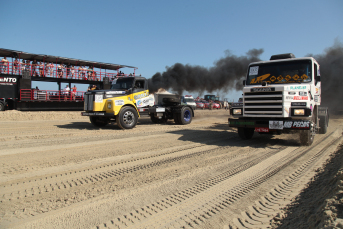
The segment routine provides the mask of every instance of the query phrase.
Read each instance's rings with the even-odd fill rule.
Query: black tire
[[[319,121],[319,125],[320,129],[319,130],[319,134],[325,134],[327,133],[328,123],[329,119],[328,121],[328,115],[324,115],[326,116],[319,116],[320,120]]]
[[[312,145],[312,144],[314,140],[314,135],[312,131],[310,130],[301,130],[299,134],[300,134],[300,144],[303,146],[308,146]]]
[[[167,120],[164,116],[160,119],[154,116],[154,114],[151,114],[150,117],[152,122],[156,124],[160,124],[168,122],[167,121]]]
[[[0,102],[0,111],[5,111],[5,104],[2,102]]]
[[[191,108],[189,107],[184,107],[181,109],[181,113],[178,115],[176,116],[179,116],[178,121],[179,119],[179,124],[184,125],[190,124],[192,120],[193,113]]]
[[[239,135],[241,139],[246,140],[248,140],[252,138],[254,134],[254,128],[248,128],[238,127],[238,135]]]
[[[104,118],[96,117],[92,116],[94,117],[91,116],[90,118],[90,122],[95,126],[98,127],[102,127],[106,126],[109,122],[109,120]]]
[[[122,108],[116,118],[116,122],[118,126],[122,129],[131,129],[135,127],[137,123],[138,119],[138,115],[137,111],[133,107],[127,106]]]
[[[181,123],[180,119],[180,115],[178,113],[174,113],[173,116],[175,124],[180,125]]]

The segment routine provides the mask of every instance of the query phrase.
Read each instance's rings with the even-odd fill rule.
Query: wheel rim
[[[123,116],[123,122],[128,125],[132,125],[134,123],[135,119],[134,113],[130,111],[126,111]]]
[[[187,109],[184,113],[184,116],[183,117],[186,122],[189,122],[191,117],[190,111],[188,110]]]

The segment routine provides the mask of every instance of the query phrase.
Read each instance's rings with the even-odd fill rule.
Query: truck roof
[[[6,57],[17,58],[27,60],[35,60],[39,61],[50,62],[60,64],[67,64],[69,63],[75,66],[92,66],[97,68],[104,69],[117,70],[121,68],[133,68],[137,69],[137,67],[130,66],[124,65],[107,63],[99,62],[84,60],[70,58],[55,56],[43,54],[36,54],[13,50],[0,48],[0,56]]]
[[[311,60],[317,63],[318,65],[318,62],[312,57],[301,57],[299,58],[293,58],[281,59],[273,60],[263,61],[253,62],[249,64],[249,66],[252,65],[261,64],[265,64],[279,62],[284,62],[298,60]]]

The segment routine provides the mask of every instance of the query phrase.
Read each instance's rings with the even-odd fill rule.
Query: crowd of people
[[[46,62],[34,60],[24,60],[24,59],[20,62],[16,57],[13,62],[9,62],[6,57],[3,57],[0,64],[0,73],[5,74],[12,74],[16,75],[21,74],[25,71],[29,72],[31,76],[36,77],[45,77],[66,78],[86,80],[99,80],[99,77],[93,66],[84,66],[86,65],[75,66],[69,63],[65,64],[61,63],[57,64],[50,62]],[[117,73],[108,73],[105,75],[111,78],[121,76],[127,76],[121,71]],[[129,75],[132,76],[132,74]]]

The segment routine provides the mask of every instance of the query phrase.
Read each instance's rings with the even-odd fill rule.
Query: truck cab
[[[97,127],[102,127],[111,122],[116,122],[119,127],[123,129],[131,129],[135,127],[140,116],[141,115],[149,115],[153,123],[165,123],[169,119],[174,119],[175,123],[183,125],[190,124],[194,115],[193,109],[190,106],[181,104],[180,96],[172,94],[159,94],[157,93],[153,96],[149,95],[148,80],[143,77],[119,77],[121,78],[114,79],[109,90],[96,90],[85,92],[84,112],[81,113],[82,116],[89,116],[92,124]]]
[[[242,102],[232,104],[231,113],[234,118],[229,118],[229,127],[238,127],[238,134],[243,139],[250,139],[255,132],[272,134],[279,133],[293,133],[297,130],[300,134],[300,141],[302,145],[311,145],[316,133],[325,133],[328,125],[328,109],[321,106],[321,82],[320,67],[317,61],[311,57],[296,58],[292,53],[272,56],[269,61],[262,61],[249,64],[246,78],[243,82],[243,93]]]
[[[192,95],[184,95],[186,96],[182,96],[181,99],[181,104],[183,105],[187,105],[193,108],[194,111],[196,108],[196,104],[194,99]]]

